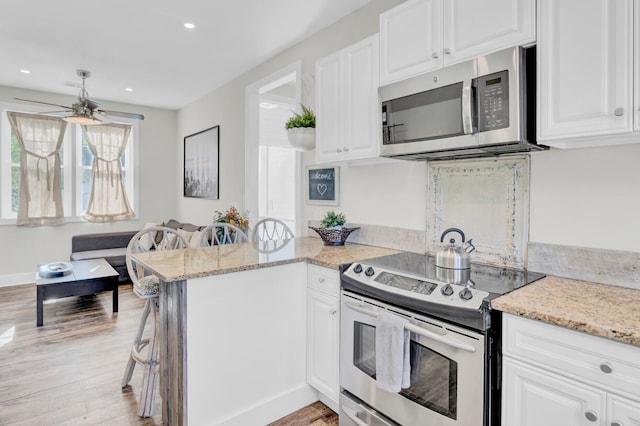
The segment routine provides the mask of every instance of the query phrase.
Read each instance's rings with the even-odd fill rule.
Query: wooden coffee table
[[[49,299],[76,296],[89,295],[104,291],[113,291],[112,301],[114,313],[118,311],[118,272],[104,259],[90,259],[92,260],[71,261],[73,268],[72,272],[68,275],[52,278],[42,278],[38,272],[36,279],[37,299],[37,326],[43,326],[43,301]],[[40,270],[40,264],[37,269]]]

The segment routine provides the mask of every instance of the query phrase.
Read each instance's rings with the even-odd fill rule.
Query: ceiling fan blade
[[[101,114],[105,114],[111,116],[116,116],[121,117],[132,118],[142,120],[144,120],[144,115],[135,113],[121,112],[117,111],[105,110],[100,109],[95,111]]]
[[[67,110],[72,110],[72,107],[62,105],[51,103],[39,101],[32,100],[19,98],[13,98],[16,100],[26,102],[41,104],[46,105],[54,106],[64,108]]]
[[[102,114],[93,114],[93,118],[100,121],[103,124],[107,124],[111,122],[108,117]]]
[[[63,113],[67,113],[70,111],[66,110],[60,110],[56,111],[50,111],[40,112],[37,114],[42,115],[59,114]]]

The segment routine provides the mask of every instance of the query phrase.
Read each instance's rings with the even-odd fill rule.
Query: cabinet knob
[[[337,148],[336,151],[338,152],[342,152],[342,149],[341,148]]]
[[[588,418],[586,419],[592,422],[596,422],[598,418],[597,414],[595,411],[591,410],[585,413],[585,417]]]
[[[438,53],[437,52],[433,52],[431,56],[432,56],[433,59],[438,59],[439,57]]]
[[[624,108],[619,108],[621,107],[614,109],[614,115],[619,117],[620,116],[624,115]]]
[[[450,48],[445,48],[443,51],[443,53],[447,55],[451,54],[451,52]]]
[[[319,284],[320,283],[324,283],[325,281],[325,279],[321,277],[318,279]]]
[[[337,310],[333,309],[330,311],[330,315],[335,315],[337,312]]]
[[[346,146],[344,149],[345,152],[348,152],[349,150],[348,146],[347,148]]]
[[[612,365],[610,363],[606,362],[605,362],[600,365],[600,367],[601,371],[607,374],[608,374],[612,373],[613,369]]]
[[[611,424],[611,426],[624,426],[624,424],[620,421],[613,421]]]

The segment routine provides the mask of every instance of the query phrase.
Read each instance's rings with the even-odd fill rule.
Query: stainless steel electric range
[[[491,309],[491,300],[543,277],[541,273],[476,264],[465,270],[448,270],[436,267],[434,258],[412,253],[400,253],[346,265],[342,269],[340,382],[341,386],[340,425],[370,425],[495,426],[500,424],[501,314]],[[376,386],[376,350],[375,346],[376,318],[382,309],[405,318],[409,321],[405,327],[410,333],[410,357],[411,375],[410,386],[394,394]]]

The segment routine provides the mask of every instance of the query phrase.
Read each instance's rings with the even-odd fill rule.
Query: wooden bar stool
[[[155,388],[159,367],[159,353],[158,349],[159,329],[157,324],[159,308],[159,299],[158,295],[160,279],[135,262],[130,256],[135,253],[153,251],[178,249],[188,247],[187,242],[174,229],[163,227],[152,227],[143,230],[134,235],[128,245],[126,253],[126,265],[133,284],[134,293],[139,297],[146,300],[137,332],[132,345],[129,358],[122,382],[122,388],[126,387],[131,380],[136,364],[144,366],[143,381],[139,400],[138,413],[139,417],[150,417],[152,411],[155,393]],[[151,315],[151,331],[147,337],[143,337],[144,330]],[[147,346],[146,354],[142,351]]]

